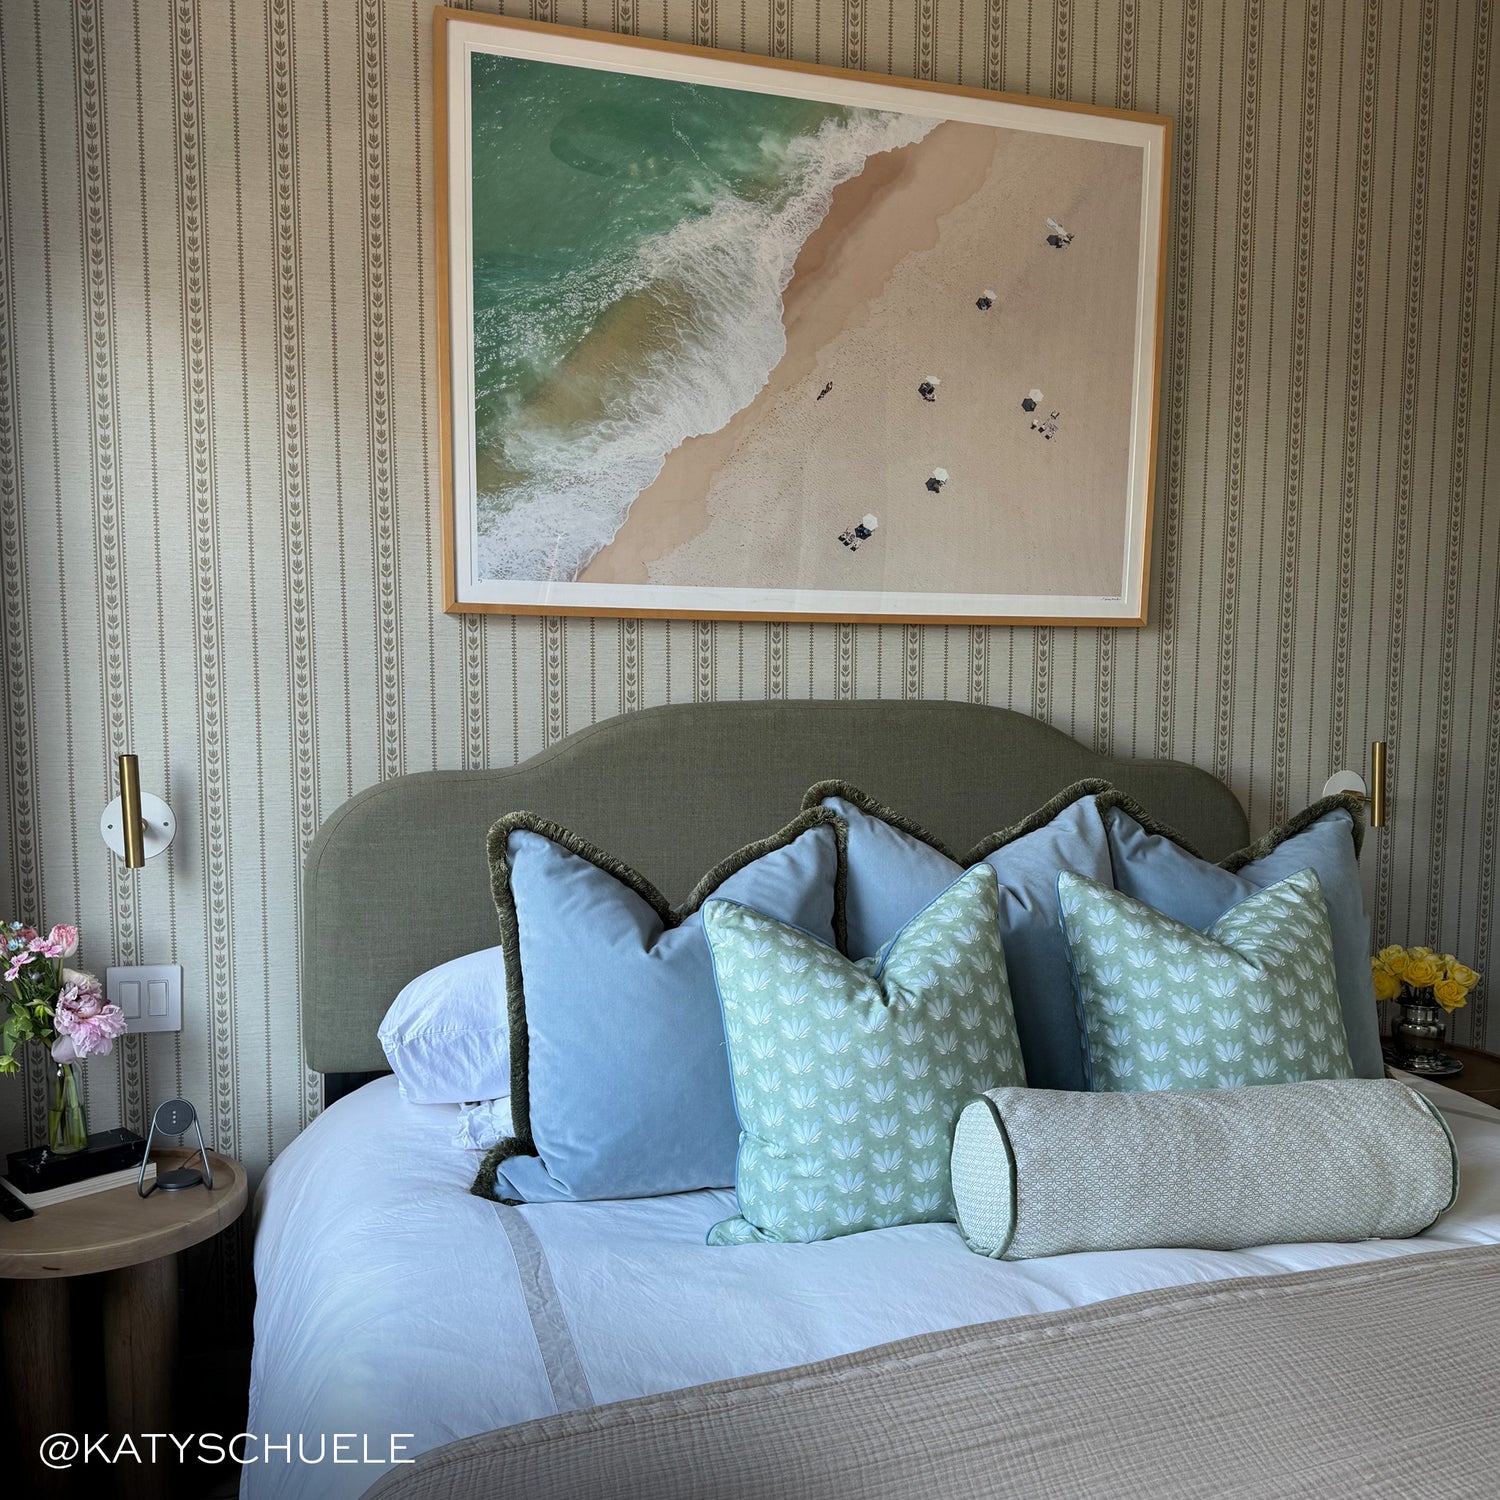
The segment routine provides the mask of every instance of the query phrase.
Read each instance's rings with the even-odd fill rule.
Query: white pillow
[[[514,1135],[510,1100],[508,1096],[468,1104],[461,1107],[453,1138],[454,1145],[462,1149],[488,1151],[500,1141]]]
[[[509,1096],[511,1083],[510,1032],[503,954],[499,945],[443,963],[415,978],[401,990],[382,1021],[377,1034],[406,1099],[416,1103],[461,1104]]]

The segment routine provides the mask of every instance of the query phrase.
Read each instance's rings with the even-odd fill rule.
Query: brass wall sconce
[[[1368,790],[1363,776],[1356,771],[1338,771],[1328,779],[1323,789],[1323,795],[1348,794],[1361,798],[1367,804],[1369,827],[1382,829],[1387,823],[1387,741],[1375,741],[1371,744],[1370,767],[1370,782]]]
[[[170,845],[175,834],[175,823],[170,807],[161,799],[140,789],[138,759],[133,753],[118,756],[119,795],[106,808],[101,816],[100,829],[104,842],[130,869],[141,868],[148,859],[162,852]]]

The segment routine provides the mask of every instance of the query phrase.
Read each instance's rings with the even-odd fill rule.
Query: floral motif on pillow
[[[723,1015],[741,1135],[736,1174],[739,1216],[710,1230],[709,1244],[822,1240],[878,1227],[953,1219],[949,1158],[954,1120],[967,1101],[986,1088],[1025,1082],[1000,937],[996,872],[983,863],[964,873],[870,957],[855,963],[810,934],[728,899],[712,899],[702,908]]]
[[[1304,869],[1246,898],[1201,932],[1120,892],[1065,871],[1058,879],[1059,905],[1071,952],[1089,1055],[1090,1087],[1098,1092],[1219,1088],[1353,1076],[1340,1006],[1327,911],[1317,874]]]

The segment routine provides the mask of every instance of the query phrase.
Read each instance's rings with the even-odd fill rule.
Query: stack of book
[[[147,1142],[134,1133],[124,1129],[91,1134],[84,1150],[60,1156],[40,1147],[6,1155],[7,1175],[3,1185],[32,1210],[137,1182]],[[154,1161],[146,1165],[146,1182],[154,1180],[156,1169]]]

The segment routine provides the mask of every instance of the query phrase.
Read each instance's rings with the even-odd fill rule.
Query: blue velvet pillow
[[[1302,870],[1312,868],[1321,885],[1332,935],[1334,966],[1350,1060],[1357,1077],[1384,1077],[1384,1072],[1369,956],[1369,921],[1364,909],[1358,871],[1358,852],[1364,824],[1345,797],[1324,798],[1247,849],[1216,865],[1199,857],[1175,834],[1116,793],[1104,798],[1104,815],[1113,866],[1113,884],[1121,892],[1190,927],[1205,932],[1236,904]]]
[[[474,1192],[512,1202],[607,1199],[656,1195],[732,1184],[739,1136],[713,971],[699,907],[712,894],[743,902],[832,944],[843,933],[839,902],[843,825],[833,813],[817,809],[716,867],[676,911],[644,878],[563,829],[522,812],[500,820],[490,831],[490,864],[505,953],[511,1025],[513,1135],[490,1150],[475,1181]]]
[[[1079,1026],[1066,941],[1060,924],[1056,891],[1058,873],[1066,869],[1106,885],[1112,884],[1109,845],[1096,796],[1113,790],[1106,781],[1088,780],[1075,784],[1018,826],[985,839],[960,863],[914,823],[885,808],[855,788],[834,781],[811,788],[803,804],[828,807],[848,822],[846,922],[848,955],[857,961],[868,957],[951,884],[964,869],[982,861],[993,867],[998,878],[1000,923],[1014,1012],[1028,1082],[1033,1088],[1086,1089],[1086,1048]]]

